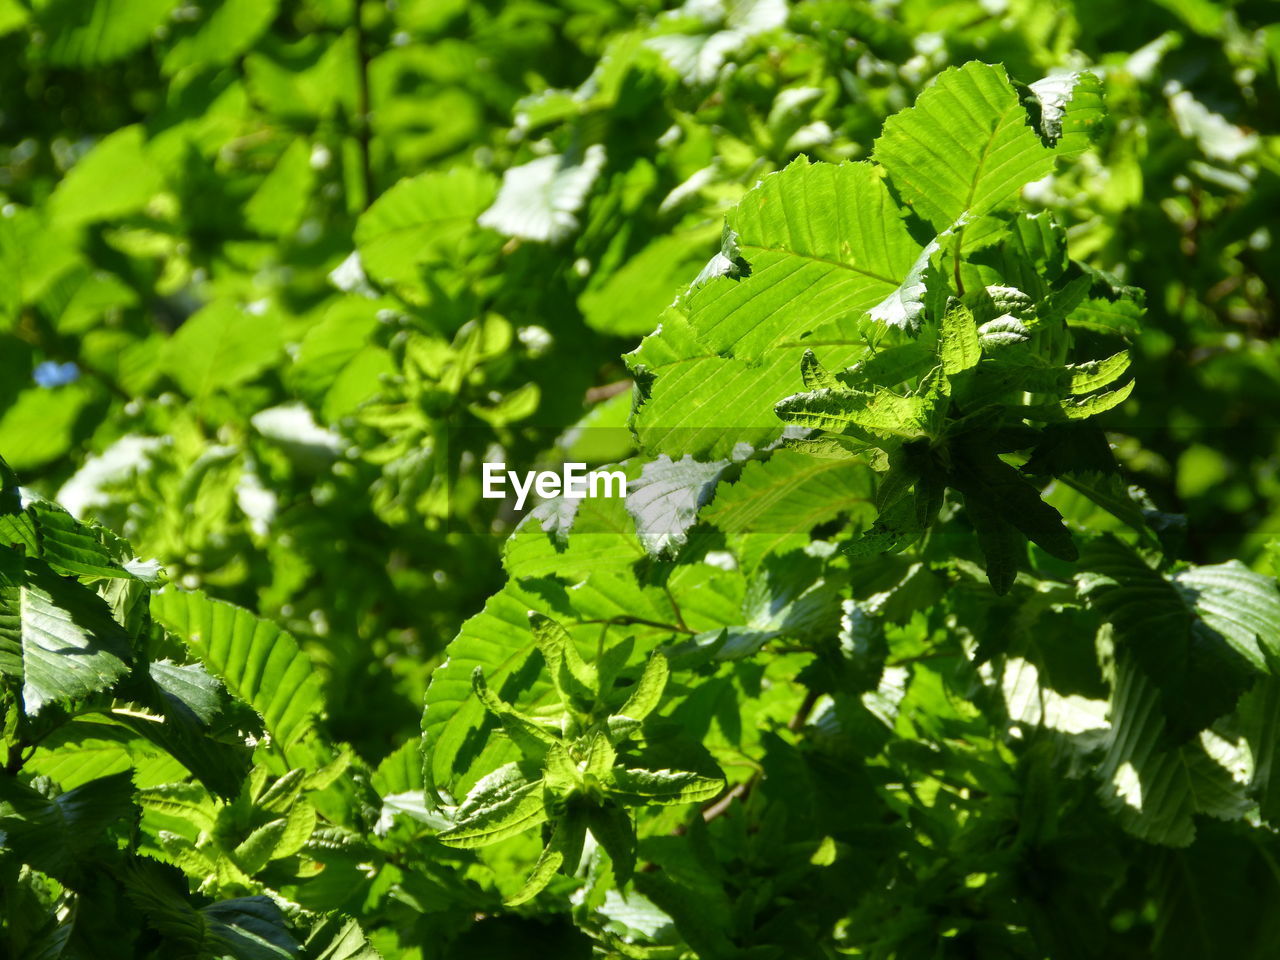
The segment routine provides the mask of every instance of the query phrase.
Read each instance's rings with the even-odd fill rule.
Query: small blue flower
[[[80,371],[77,365],[73,362],[60,363],[55,361],[46,361],[38,364],[33,373],[33,378],[40,387],[50,389],[70,384],[79,378]]]

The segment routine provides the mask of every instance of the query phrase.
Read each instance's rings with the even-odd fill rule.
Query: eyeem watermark
[[[587,471],[585,462],[565,462],[560,473],[551,470],[526,472],[522,475],[514,471],[507,470],[505,464],[486,462],[483,466],[483,481],[482,496],[487,499],[505,499],[508,495],[505,488],[508,481],[515,496],[515,510],[522,510],[531,491],[544,500],[563,495],[568,498],[627,497],[627,479],[623,471]]]

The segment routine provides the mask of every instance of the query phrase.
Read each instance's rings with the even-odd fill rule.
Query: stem
[[[595,619],[578,621],[584,624],[627,625],[640,625],[649,626],[673,632],[696,635],[696,631],[681,625],[665,623],[626,615],[605,619]]]
[[[788,723],[788,730],[795,732],[799,731],[807,721],[820,695],[815,689],[809,689],[796,713]]]
[[[692,634],[697,633],[687,626],[683,618],[679,605],[670,589],[668,585],[664,583],[663,590],[670,604],[677,623],[681,631]]]
[[[24,744],[20,741],[16,741],[8,746],[7,755],[4,767],[4,773],[9,776],[14,776],[21,770],[26,758],[23,757]]]
[[[605,640],[610,623],[606,622],[601,624],[601,629],[597,641],[596,660],[597,664],[602,659],[605,645]]]

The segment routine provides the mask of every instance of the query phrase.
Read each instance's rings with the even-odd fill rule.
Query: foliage
[[[812,0],[500,2],[341,0],[0,0],[0,709],[0,945],[13,958],[426,958],[534,956],[651,958],[1272,957],[1276,950],[1280,618],[1275,251],[1269,214],[1280,202],[1280,24],[1261,0],[1144,3]],[[481,495],[480,463],[573,463],[625,470],[629,497],[545,500],[526,516]]]

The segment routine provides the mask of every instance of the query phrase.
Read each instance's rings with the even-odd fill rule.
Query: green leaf
[[[720,460],[702,463],[687,455],[678,461],[663,455],[644,464],[640,477],[629,483],[626,501],[627,511],[633,518],[640,541],[651,555],[670,553],[687,542],[689,528],[696,522],[699,509],[709,501],[720,477],[728,466],[728,461]]]
[[[549,746],[558,745],[558,739],[540,724],[503,702],[492,693],[485,682],[483,668],[478,666],[473,673],[473,689],[477,697],[487,710],[498,719],[507,733],[520,749],[527,759],[535,761],[541,760]]]
[[[1073,394],[1088,393],[1111,383],[1127,371],[1130,365],[1130,357],[1128,351],[1122,351],[1099,361],[1091,361],[1069,365],[1070,377],[1070,389]]]
[[[1020,320],[1006,315],[984,323],[977,329],[983,350],[992,350],[1027,342],[1030,338],[1030,331]]]
[[[0,672],[21,680],[24,707],[28,714],[35,714],[50,702],[78,699],[108,687],[127,673],[131,640],[112,616],[105,602],[91,591],[77,583],[58,576],[45,562],[29,557],[24,567],[19,558],[7,552],[0,554]]]
[[[911,238],[877,170],[869,163],[811,164],[802,157],[779,172],[765,177],[745,195],[728,217],[740,253],[750,263],[751,273],[738,282],[724,277],[688,294],[689,319],[699,339],[710,349],[747,359],[762,358],[766,350],[829,321],[867,311],[895,292],[915,267],[922,248]],[[793,347],[797,360],[803,349]]]
[[[270,735],[286,753],[314,728],[314,717],[322,706],[321,683],[313,663],[299,648],[291,636],[272,623],[225,602],[211,599],[198,591],[186,592],[168,588],[152,595],[151,610],[155,620],[183,639],[191,650],[224,685],[231,694],[247,703],[261,716]]]
[[[258,39],[268,28],[278,12],[279,0],[216,0],[201,4],[201,18],[197,21],[195,31],[183,33],[168,51],[163,61],[164,73],[173,75],[190,68],[204,68],[231,63],[254,46]]]
[[[857,329],[863,314],[896,292],[920,256],[921,246],[911,238],[876,168],[867,163],[811,164],[802,157],[750,189],[728,219],[728,233],[735,240],[724,258],[737,257],[745,263],[735,276],[719,276],[692,290],[664,316],[661,328],[626,358],[642,385],[642,401],[633,422],[643,448],[677,457],[687,454],[703,459],[729,456],[737,443],[765,444],[780,432],[770,413],[772,400],[800,390],[799,363],[808,347],[833,368],[844,368],[865,350]],[[833,323],[841,326],[837,333],[805,342],[804,336]]]
[[[559,797],[565,797],[579,790],[582,784],[581,772],[577,763],[564,745],[557,743],[547,750],[543,772],[543,781],[548,791]]]
[[[219,300],[206,306],[187,319],[164,347],[164,368],[192,400],[200,402],[216,391],[229,389],[252,379],[272,365],[283,347],[278,315],[271,309],[245,308],[229,300]]]
[[[492,175],[472,167],[459,167],[447,172],[433,171],[399,181],[362,214],[356,226],[355,241],[361,264],[370,277],[413,302],[425,302],[424,272],[436,261],[453,262],[467,237],[473,234],[476,218],[494,196],[495,184]]]
[[[1237,560],[1231,560],[1221,564],[1191,567],[1174,575],[1172,579],[1186,602],[1192,605],[1199,620],[1224,638],[1260,672],[1275,673],[1280,660],[1280,596],[1275,580],[1251,570]]]
[[[914,106],[887,119],[874,147],[874,159],[882,165],[905,202],[940,232],[954,225],[964,215],[974,218],[1001,208],[1014,201],[1023,185],[1052,172],[1055,152],[1043,146],[1027,122],[1028,117],[1002,67],[972,62],[946,71],[917,100]]]
[[[136,820],[136,809],[133,804],[133,786],[130,773],[125,772],[93,780],[65,793],[47,796],[12,777],[0,778],[0,831],[5,835],[5,846],[19,861],[68,882],[83,874],[95,848],[114,846],[114,840],[108,837],[108,830],[115,826],[125,833]]]
[[[157,813],[169,820],[190,826],[197,832],[213,832],[217,825],[218,807],[201,785],[186,783],[173,783],[142,790],[139,795],[139,801],[144,811]]]
[[[112,723],[75,720],[60,727],[42,740],[39,746],[23,766],[24,772],[48,777],[65,790],[70,790],[97,779],[135,769],[135,780],[139,785],[152,786],[156,782],[168,782],[183,775],[181,766],[126,727]],[[150,781],[153,772],[160,780]]]
[[[501,187],[493,204],[478,217],[477,222],[508,236],[532,241],[557,243],[578,230],[577,215],[605,164],[605,147],[593,143],[580,156],[556,155],[542,157],[505,170]]]
[[[685,771],[633,769],[618,768],[613,771],[612,782],[609,789],[610,795],[627,804],[637,806],[649,804],[668,805],[701,802],[714,798],[725,788],[725,781],[721,778],[711,778]]]
[[[950,305],[942,317],[940,325],[940,357],[944,373],[948,376],[953,376],[975,367],[981,358],[982,348],[972,312],[961,303],[957,302]]]
[[[487,846],[536,827],[547,819],[543,796],[542,780],[527,780],[514,763],[499,768],[478,781],[458,809],[453,826],[437,835],[437,839],[446,845],[467,848]]]
[[[39,9],[37,16],[40,24],[48,34],[48,55],[51,62],[64,66],[94,66],[118,60],[145,46],[157,30],[167,19],[177,0],[54,0]]]
[[[593,646],[600,632],[600,622],[617,618],[638,617],[656,622],[670,622],[672,611],[662,591],[642,591],[631,574],[619,575],[607,569],[591,577],[575,574],[570,591],[551,579],[514,580],[487,601],[484,611],[468,620],[447,649],[448,659],[433,670],[422,721],[425,783],[430,796],[439,804],[445,791],[460,796],[478,777],[515,758],[515,750],[509,739],[490,737],[480,732],[488,715],[473,693],[470,677],[476,666],[483,666],[488,684],[506,701],[517,705],[526,714],[564,716],[563,696],[555,684],[571,683],[566,691],[596,708],[590,668],[578,680],[565,665],[543,668],[544,656],[539,657],[529,614],[530,609],[559,618],[594,621],[587,629]],[[661,628],[636,627],[635,633],[646,636],[646,650],[671,634]],[[553,629],[542,640],[554,661],[559,648]],[[584,501],[584,510],[593,503],[621,505],[617,500]],[[615,546],[625,540],[614,536]]]
[[[630,814],[626,807],[610,805],[590,808],[587,813],[587,826],[592,836],[605,850],[612,862],[614,874],[620,887],[629,881],[634,871],[636,856],[636,833]]]
[[[927,276],[934,267],[934,257],[940,249],[940,241],[945,232],[925,246],[897,289],[869,311],[870,320],[913,332],[919,329],[921,318],[925,311],[929,285]]]
[[[903,397],[879,387],[869,391],[841,388],[820,390],[796,394],[778,402],[774,409],[784,422],[798,426],[850,433],[856,437],[867,434],[912,439],[929,435],[929,408],[921,397]]]
[[[761,556],[773,545],[797,534],[806,535],[818,524],[846,514],[856,522],[865,523],[873,519],[875,512],[871,502],[874,489],[874,475],[864,462],[820,458],[789,450],[777,450],[766,461],[750,460],[734,483],[722,482],[712,502],[701,511],[701,518],[731,536],[743,537],[740,559]]]
[[[237,960],[293,960],[301,955],[301,946],[291,934],[279,906],[268,896],[241,897],[215,902],[198,909],[189,902],[185,879],[175,871],[144,860],[130,870],[125,888],[128,896],[145,915],[148,923],[163,938],[166,955],[205,959],[233,957]]]
[[[1042,137],[1055,148],[1059,156],[1073,156],[1086,150],[1098,136],[1106,119],[1104,88],[1098,77],[1090,72],[1074,71],[1051,75],[1030,84],[1029,88],[1040,106],[1040,128]]]
[[[663,654],[655,652],[647,662],[639,680],[623,705],[616,711],[615,716],[637,720],[643,720],[660,704],[669,676],[669,668],[667,660]]]
[[[544,889],[561,868],[574,869],[581,854],[585,825],[579,817],[571,813],[557,822],[550,840],[536,863],[530,876],[519,891],[504,901],[507,906],[515,906],[528,902]]]
[[[382,960],[382,955],[370,943],[356,920],[339,916],[332,916],[318,923],[306,940],[301,957],[305,960]]]
[[[1117,541],[1107,537],[1092,544],[1081,562],[1086,570],[1076,577],[1081,595],[1114,629],[1117,649],[1127,652],[1156,685],[1167,726],[1174,737],[1185,738],[1229,711],[1245,688],[1260,673],[1271,673],[1270,662],[1280,648],[1280,599],[1273,581],[1235,564],[1191,568],[1167,578]]]
[[[153,687],[146,699],[149,712],[160,715],[162,722],[150,715],[119,714],[117,721],[166,752],[189,771],[211,792],[228,799],[237,795],[248,771],[252,752],[245,742],[247,735],[261,736],[261,721],[246,707],[232,701],[220,682],[207,674],[201,664],[175,664],[169,661],[155,661],[148,666]]]
[[[141,210],[164,186],[156,165],[147,154],[143,126],[131,125],[116,130],[96,144],[59,182],[49,201],[50,218],[57,224],[74,227],[102,220],[118,218]],[[91,0],[85,6],[102,5]]]
[[[625,500],[620,497],[600,497],[565,502],[563,497],[547,503],[556,505],[556,510],[534,511],[522,522],[503,547],[504,568],[512,579],[524,579],[552,576],[569,580],[583,579],[592,574],[629,577],[634,564],[647,555],[635,532],[635,524],[625,507]],[[567,544],[563,542],[565,513],[572,509],[571,530]]]
[[[631,258],[599,285],[590,287],[579,296],[579,306],[588,327],[615,336],[630,336],[646,334],[653,329],[655,319],[687,287],[690,277],[696,274],[721,233],[716,226],[707,226],[660,237]]]
[[[1068,326],[1107,334],[1130,336],[1137,334],[1142,328],[1142,321],[1145,311],[1143,305],[1130,299],[1112,300],[1097,298],[1087,299],[1072,309],[1067,318]]]
[[[534,611],[529,611],[529,621],[535,643],[547,664],[554,684],[564,704],[591,704],[597,695],[598,676],[594,667],[585,663],[571,636],[558,622]]]
[[[1204,749],[1209,744],[1218,753],[1225,742],[1206,730],[1199,741],[1168,749],[1158,689],[1139,669],[1122,664],[1118,670],[1110,712],[1111,728],[1104,757],[1098,769],[1100,796],[1125,829],[1148,842],[1187,847],[1195,837],[1194,815],[1203,814],[1226,820],[1239,819],[1251,806],[1245,783],[1233,777],[1226,755],[1213,756]]]
[[[50,566],[62,573],[87,578],[99,578],[133,580],[134,576],[122,566],[120,554],[127,550],[127,546],[103,527],[81,523],[55,504],[37,499],[29,505],[29,513],[35,521],[41,556]]]
[[[989,583],[998,596],[1003,596],[1011,589],[1025,553],[1025,543],[1015,527],[1005,520],[998,504],[979,493],[974,497],[965,496],[966,513],[973,526],[986,562],[986,571]]]
[[[18,470],[32,470],[44,466],[66,454],[77,437],[77,422],[91,399],[90,393],[81,383],[73,383],[55,390],[27,389],[0,414],[0,448],[11,466]]]
[[[603,781],[610,774],[617,761],[617,753],[610,736],[601,730],[596,730],[590,737],[586,751],[586,755],[581,765],[585,783],[589,784],[591,776]]]
[[[680,934],[701,957],[729,957],[739,950],[730,938],[734,930],[734,903],[725,887],[725,880],[718,865],[709,854],[705,835],[699,838],[700,826],[696,819],[689,833],[694,833],[695,843],[680,837],[654,837],[641,839],[639,853],[642,858],[655,864],[658,869],[638,871],[632,881],[640,892],[673,920]]]
[[[1052,555],[1070,562],[1077,558],[1078,550],[1058,511],[1044,501],[1036,488],[1013,467],[1001,460],[996,454],[973,449],[966,449],[956,453],[951,483],[964,494],[967,502],[974,500],[984,501],[1024,535]]]
[[[6,461],[0,456],[0,516],[16,515],[22,512],[22,502],[18,477]]]
[[[1120,405],[1130,396],[1135,386],[1136,381],[1131,381],[1116,389],[1086,396],[1069,398],[1057,404],[1045,404],[1023,408],[1021,412],[1025,419],[1042,422],[1060,422],[1085,419],[1103,413]]]
[[[801,359],[801,376],[806,390],[839,388],[841,384],[836,377],[827,371],[812,350],[806,349]]]
[[[528,617],[529,596],[511,585],[488,600],[483,611],[464,623],[458,635],[448,647],[448,659],[434,670],[426,694],[422,724],[425,785],[429,795],[439,803],[442,789],[455,790],[460,779],[464,785],[476,780],[467,776],[477,763],[482,774],[510,759],[511,744],[481,739],[476,732],[488,714],[475,696],[471,678],[477,666],[483,668],[488,682],[501,691],[509,684],[519,690],[535,645]]]
[[[260,234],[275,237],[286,237],[296,230],[306,209],[314,179],[311,157],[312,148],[306,139],[300,137],[294,139],[285,149],[270,172],[263,180],[245,206],[245,219],[247,224]]]

